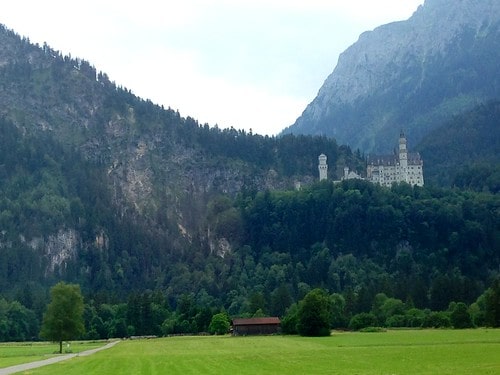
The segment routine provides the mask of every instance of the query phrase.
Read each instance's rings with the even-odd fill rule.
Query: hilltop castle
[[[388,155],[370,155],[367,160],[366,180],[371,182],[390,187],[394,183],[406,182],[411,185],[424,186],[423,171],[423,161],[418,153],[408,153],[406,137],[402,131],[399,138],[399,149],[392,154]],[[319,163],[318,167],[320,176],[320,180],[327,179],[327,166],[326,162],[327,158],[323,153],[319,157]],[[349,167],[344,167],[344,175],[341,180],[352,179],[364,179],[354,172],[349,172]]]
[[[407,139],[402,131],[399,138],[399,150],[390,155],[376,155],[368,157],[367,166],[367,180],[385,186],[390,186],[394,183],[405,182],[411,185],[424,186],[423,171],[423,161],[418,153],[408,153],[407,144]]]

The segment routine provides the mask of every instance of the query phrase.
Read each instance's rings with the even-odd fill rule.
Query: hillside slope
[[[426,135],[454,115],[485,101],[500,97],[500,77],[498,73],[498,62],[500,58],[500,2],[493,0],[426,0],[410,19],[381,26],[370,32],[363,33],[358,40],[342,54],[332,74],[326,79],[317,96],[307,107],[293,125],[282,133],[307,134],[320,134],[333,137],[341,144],[348,144],[354,149],[358,148],[365,152],[384,151],[392,147],[391,142],[402,128],[415,145]]]
[[[435,185],[446,186],[456,185],[465,188],[473,188],[481,190],[488,190],[494,193],[498,193],[500,186],[500,152],[500,101],[493,101],[479,106],[455,117],[427,135],[416,148],[421,154],[425,161],[426,181]],[[475,183],[465,181],[466,176],[480,180]]]
[[[328,154],[333,173],[347,164],[354,168],[362,166],[362,161],[345,148],[325,138],[287,136],[279,139],[250,134],[233,129],[223,130],[199,124],[193,119],[143,100],[111,81],[105,73],[98,72],[86,61],[63,56],[46,45],[39,47],[1,26],[0,31],[0,129],[2,133],[0,168],[2,175],[0,209],[3,234],[0,246],[10,250],[5,253],[3,289],[16,293],[11,287],[29,279],[46,285],[61,277],[80,282],[87,288],[126,291],[133,287],[153,288],[155,280],[164,279],[174,260],[209,254],[217,254],[232,250],[211,237],[207,219],[209,202],[220,194],[234,196],[240,192],[293,188],[297,183],[308,184],[317,179],[317,157],[322,152]],[[20,253],[24,253],[32,267],[32,278],[27,278],[24,270],[13,277],[8,276],[21,266]]]

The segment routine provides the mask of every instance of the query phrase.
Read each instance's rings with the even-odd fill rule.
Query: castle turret
[[[348,179],[349,175],[349,167],[345,166],[347,167],[344,167],[344,175],[343,179],[346,180]]]
[[[399,140],[399,159],[400,167],[401,167],[405,170],[407,169],[408,163],[407,142],[406,138],[403,132],[401,132]]]
[[[327,160],[327,156],[323,154],[322,154],[318,157],[319,163],[318,167],[319,171],[319,179],[320,181],[325,180],[327,179],[328,169]]]

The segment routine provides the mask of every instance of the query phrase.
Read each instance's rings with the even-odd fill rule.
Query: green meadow
[[[42,368],[31,370],[25,374],[138,374],[310,374],[500,374],[500,330],[478,329],[474,330],[401,330],[373,333],[334,332],[330,337],[314,338],[291,336],[232,337],[228,336],[175,337],[147,340],[126,340],[107,350],[85,357],[78,357]]]
[[[0,343],[0,368],[2,368],[28,362],[32,362],[46,359],[58,355],[54,353],[59,350],[59,344],[56,344],[44,342],[35,342],[21,343]],[[69,348],[65,345],[64,350],[68,351],[69,350],[73,353],[79,353],[83,351],[100,347],[106,343],[100,342],[79,342],[71,342]]]

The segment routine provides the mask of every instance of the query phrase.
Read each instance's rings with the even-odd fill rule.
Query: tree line
[[[8,302],[4,299],[0,299],[0,341],[32,341],[47,339],[58,343],[62,353],[62,342],[77,339],[98,339],[121,338],[136,336],[162,336],[180,334],[224,334],[229,332],[231,317],[223,307],[213,308],[197,305],[190,296],[182,295],[175,310],[170,307],[161,293],[144,293],[140,295],[131,295],[127,303],[111,304],[107,303],[97,304],[95,300],[85,301],[78,285],[60,282],[51,289],[51,300],[46,308],[42,318],[16,301]],[[299,334],[305,336],[329,336],[332,329],[371,330],[385,328],[452,328],[459,329],[477,327],[500,327],[500,279],[496,279],[490,287],[473,303],[468,305],[463,302],[451,302],[446,310],[440,311],[416,308],[409,303],[380,293],[375,296],[369,311],[350,315],[348,295],[337,293],[329,294],[325,289],[317,288],[310,291],[299,301],[289,306],[282,318],[281,326],[283,334]],[[251,316],[256,317],[266,316],[260,308]]]
[[[329,294],[325,290],[318,288],[311,291],[298,303],[291,306],[282,320],[282,331],[286,334],[300,334],[306,336],[329,336],[332,329],[370,330],[377,330],[387,328],[451,328],[460,329],[478,327],[500,327],[500,280],[496,279],[491,286],[472,304],[468,305],[463,302],[451,302],[446,310],[438,311],[433,311],[429,309],[419,309],[396,298],[389,297],[383,293],[376,294],[370,310],[350,316],[347,312],[348,302],[342,294],[337,293]]]

